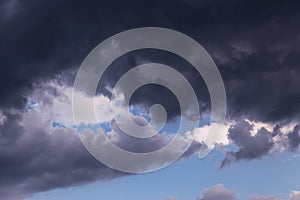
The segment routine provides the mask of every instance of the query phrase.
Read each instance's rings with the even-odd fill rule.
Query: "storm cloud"
[[[10,199],[21,199],[35,192],[85,183],[98,180],[108,180],[125,174],[109,168],[99,162],[88,153],[80,141],[75,129],[68,129],[60,128],[56,129],[50,134],[41,127],[29,127],[23,128],[17,125],[23,121],[17,121],[12,129],[7,129],[16,135],[14,135],[6,131],[1,130],[0,177],[0,186],[1,198]],[[16,119],[22,119],[16,114],[6,118],[0,127],[5,128]],[[42,123],[36,119],[33,123]],[[10,137],[3,134],[10,134]]]
[[[193,0],[139,1],[135,0],[123,1],[112,0],[103,2],[94,0],[85,1],[71,0],[36,1],[2,0],[0,4],[0,126],[0,193],[7,199],[21,199],[36,192],[75,185],[98,180],[106,180],[126,175],[107,167],[95,160],[85,149],[80,142],[72,126],[56,128],[51,127],[57,116],[54,111],[63,110],[64,106],[59,107],[52,111],[48,109],[57,98],[64,98],[65,94],[56,90],[51,84],[47,87],[43,84],[55,79],[58,86],[71,88],[78,68],[87,54],[98,44],[111,35],[136,27],[154,26],[174,29],[187,34],[203,45],[216,63],[224,80],[228,101],[228,120],[236,122],[229,130],[228,139],[237,147],[236,151],[228,150],[222,162],[222,167],[241,160],[259,159],[269,154],[278,144],[291,151],[297,151],[300,143],[299,125],[294,126],[293,130],[285,134],[279,130],[284,124],[299,122],[300,112],[300,66],[300,42],[299,38],[300,2],[296,0],[282,1],[233,0],[229,1],[216,0],[210,1],[206,0],[200,1]],[[208,91],[202,79],[186,61],[168,52],[148,49],[128,53],[114,62],[99,86],[98,94],[110,97],[106,86],[113,86],[122,74],[137,65],[149,62],[158,62],[172,66],[183,74],[191,83],[199,99],[201,111],[210,112],[210,103]],[[172,93],[165,88],[153,85],[148,85],[141,88],[134,94],[131,103],[148,107],[156,102],[165,106],[170,119],[176,118],[179,114],[178,102]],[[150,146],[140,143],[127,146],[128,137],[117,131],[115,137],[119,145],[138,152],[152,150],[161,146],[166,142],[163,137],[154,138]],[[202,199],[236,199],[235,193],[219,185],[205,191]],[[278,127],[271,130],[262,127],[252,134],[253,125],[243,119],[248,119],[254,122],[265,122]],[[44,110],[25,112],[32,96]],[[199,149],[201,143],[195,143],[186,153],[183,158],[191,155]],[[72,116],[67,114],[67,121],[72,120]]]
[[[248,120],[242,120],[238,121],[228,129],[228,133],[227,137],[236,148],[236,150],[226,150],[226,154],[221,163],[221,168],[233,162],[238,162],[242,160],[248,160],[260,159],[265,156],[270,155],[283,150],[293,152],[297,151],[300,142],[299,139],[299,125],[289,125],[293,128],[291,130],[284,133],[280,130],[282,130],[288,126],[285,124],[273,124],[273,127],[271,127],[266,124],[259,127],[255,127],[255,123],[252,123]]]
[[[194,38],[207,49],[214,59],[218,66],[225,82],[229,105],[229,117],[238,118],[246,115],[254,120],[275,121],[299,119],[299,91],[297,87],[299,83],[299,38],[298,13],[299,1],[293,1],[234,1],[227,2],[219,1],[191,1],[187,2],[181,1],[170,2],[152,1],[145,2],[135,1],[114,1],[104,2],[92,1],[83,4],[79,1],[44,1],[43,3],[35,1],[12,1],[6,0],[1,3],[1,10],[5,11],[1,18],[0,36],[1,42],[0,53],[1,57],[0,64],[2,70],[1,77],[1,106],[23,106],[21,98],[30,92],[33,80],[50,78],[66,69],[76,70],[88,52],[107,37],[130,28],[146,26],[160,26],[177,30],[187,34]],[[198,77],[187,71],[190,82],[200,83],[195,90],[200,91],[205,90],[205,86]],[[147,60],[146,52],[140,56],[128,56],[129,63],[139,63],[139,60]],[[138,102],[147,104],[147,99],[153,95],[153,90],[149,90],[148,95],[139,95]],[[164,99],[168,94],[163,91],[157,99]],[[206,95],[200,94],[205,103],[210,104]],[[164,62],[172,64],[172,59],[160,59]],[[74,77],[65,77],[71,84]]]
[[[293,151],[297,150],[299,146],[300,142],[300,132],[299,134],[300,129],[300,125],[298,125],[294,127],[293,131],[289,132],[287,138],[288,136],[289,148],[292,152]]]
[[[105,181],[124,176],[133,175],[115,170],[108,167],[97,160],[87,151],[80,139],[78,133],[78,128],[74,127],[73,123],[71,105],[71,95],[72,87],[62,86],[55,82],[36,85],[30,98],[35,100],[31,107],[29,104],[26,109],[21,111],[17,109],[6,111],[0,111],[0,192],[3,198],[11,200],[23,199],[37,192],[46,191],[57,188],[61,188],[79,185],[96,181]],[[111,128],[108,133],[108,137],[113,143],[126,150],[133,152],[146,152],[153,151],[162,147],[172,138],[165,134],[159,134],[146,141],[140,140],[127,135],[115,123],[112,119]],[[186,152],[182,155],[181,160],[185,159],[198,151],[201,146],[199,142],[194,142]],[[103,111],[110,109],[106,106],[111,103],[108,98],[101,96],[97,98]],[[137,116],[133,116],[134,120],[140,124],[146,123],[144,118]],[[99,120],[110,121],[109,115],[103,116],[102,112],[100,112]],[[155,160],[152,164],[164,162],[164,157]],[[171,155],[174,149],[168,149]]]
[[[238,150],[234,152],[235,151],[227,151],[226,155],[221,164],[221,168],[233,161],[238,161],[244,159],[249,160],[261,158],[262,156],[267,155],[272,148],[274,144],[272,139],[273,135],[269,131],[264,128],[260,128],[254,136],[251,136],[252,125],[245,121],[241,121],[231,127],[228,131],[228,136],[232,141],[238,148]]]

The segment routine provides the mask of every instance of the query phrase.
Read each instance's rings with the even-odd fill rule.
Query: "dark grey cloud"
[[[292,131],[284,133],[280,131],[288,124],[282,123],[275,125],[272,131],[268,131],[267,129],[263,127],[259,129],[254,133],[254,125],[244,120],[240,120],[235,124],[230,127],[228,131],[228,138],[237,149],[235,150],[225,150],[226,154],[221,164],[221,168],[233,162],[238,162],[242,160],[247,160],[260,159],[265,156],[275,152],[280,149],[284,149],[291,152],[294,152],[298,150],[300,142],[299,129],[299,124],[295,125]]]
[[[0,127],[0,132],[1,138],[0,142],[1,146],[8,146],[15,142],[20,136],[20,135],[23,131],[23,128],[19,126],[17,126],[18,123],[22,117],[20,114],[15,114],[7,112],[5,112],[1,114],[2,121],[3,121],[1,126]]]
[[[217,63],[224,79],[229,101],[229,115],[233,118],[248,116],[255,120],[272,121],[291,120],[299,117],[299,91],[296,86],[299,85],[299,41],[298,37],[299,33],[299,1],[240,1],[234,0],[227,2],[218,0],[214,1],[189,2],[181,1],[150,1],[146,2],[134,1],[110,1],[102,2],[91,0],[87,2],[65,0],[61,1],[19,1],[5,0],[0,5],[1,9],[9,13],[9,18],[2,15],[0,37],[1,42],[0,51],[0,64],[2,72],[0,79],[1,107],[20,105],[22,95],[30,93],[33,80],[50,78],[66,69],[77,69],[85,56],[91,49],[106,38],[114,34],[127,29],[144,26],[160,26],[175,29],[187,34],[199,41],[208,51]],[[192,71],[186,70],[187,75],[206,104],[210,104],[206,93],[200,93],[206,88],[199,77],[193,75]],[[152,94],[156,88],[141,94],[135,102],[146,103],[150,96],[150,104],[157,99],[163,99],[168,95],[165,91],[156,96]],[[144,60],[145,53],[142,58],[133,56],[132,61],[138,64],[138,60]],[[71,83],[73,79],[67,77]]]
[[[150,138],[136,138],[128,135],[117,126],[116,122],[113,121],[111,124],[111,127],[113,131],[113,134],[110,134],[111,136],[110,140],[115,144],[125,150],[130,151],[128,152],[144,153],[154,151],[159,149],[166,145],[170,140],[171,139],[165,136],[167,135],[164,135],[158,134]],[[145,118],[136,118],[133,120],[137,123],[140,123],[137,121],[141,121]]]
[[[245,121],[240,121],[234,125],[230,127],[228,136],[231,141],[238,147],[238,151],[227,151],[226,155],[221,164],[221,168],[228,164],[232,162],[236,162],[244,159],[247,160],[258,159],[268,154],[273,147],[274,143],[272,139],[274,135],[268,131],[264,128],[260,128],[254,136],[252,136],[250,131],[253,129],[253,125],[252,125]]]
[[[299,92],[295,86],[299,84],[299,70],[297,58],[299,54],[299,45],[297,40],[299,32],[297,24],[299,17],[298,12],[293,9],[299,5],[294,1],[289,1],[289,3],[268,2],[260,3],[253,1],[248,1],[238,2],[234,1],[223,3],[219,0],[212,3],[204,3],[192,8],[183,6],[182,9],[191,9],[189,18],[183,13],[179,21],[185,19],[190,23],[188,28],[187,25],[177,26],[168,25],[167,27],[174,28],[190,35],[202,44],[212,56],[217,63],[224,79],[225,83],[229,106],[229,117],[235,119],[246,117],[256,120],[271,122],[286,121],[299,118],[299,113],[294,108],[299,107],[298,101]],[[192,82],[198,96],[202,100],[208,105],[202,107],[202,110],[209,106],[208,94],[202,80],[195,75],[195,71],[191,70],[187,64],[181,63],[179,68],[175,63],[179,61],[172,58],[160,59],[151,58],[148,60],[158,60],[161,62],[166,63],[180,70],[180,67],[187,69],[180,71]],[[146,103],[150,100],[157,99],[168,99],[169,95],[165,92],[157,93],[160,95],[155,95],[155,89],[151,89],[137,97],[139,102]],[[163,19],[168,19],[169,15],[165,14]],[[148,58],[143,53],[141,57]],[[131,58],[135,61],[138,58]],[[224,7],[219,8],[220,4]]]
[[[236,15],[236,19],[230,18],[231,21],[223,20],[224,24],[217,28],[221,30],[212,37],[216,41],[207,42],[207,48],[218,63],[225,81],[229,103],[229,111],[230,117],[239,118],[243,116],[251,117],[253,120],[268,121],[273,121],[288,120],[299,117],[299,113],[293,109],[299,107],[298,101],[299,93],[295,86],[299,84],[299,68],[298,64],[299,46],[298,41],[299,30],[296,24],[300,16],[293,10],[298,6],[294,0],[282,5],[279,1],[266,1],[262,4],[253,2],[243,2],[228,15]]]
[[[76,131],[72,126],[64,128],[51,128],[51,124],[54,120],[51,115],[47,116],[42,115],[45,111],[42,107],[48,107],[52,105],[50,100],[47,105],[47,101],[60,92],[54,91],[52,95],[42,93],[45,91],[35,91],[35,95],[39,98],[39,102],[45,102],[45,105],[40,105],[39,110],[30,110],[24,113],[16,110],[12,111],[0,112],[0,189],[1,197],[10,200],[15,200],[22,199],[37,192],[47,191],[52,189],[68,187],[96,181],[105,181],[130,174],[117,171],[106,166],[95,159],[87,151],[81,142]],[[157,135],[153,137],[148,141],[138,140],[126,135],[117,126],[114,122],[111,123],[112,131],[108,135],[112,142],[124,149],[133,152],[147,152],[155,150],[165,145],[171,139],[166,135]],[[194,142],[181,158],[185,159],[200,149],[201,144]],[[140,117],[136,117],[135,121],[142,125],[145,121]],[[155,162],[164,162],[164,158],[157,158]],[[54,107],[50,107],[50,111],[54,111]],[[170,154],[174,151],[170,148]],[[50,88],[47,92],[51,91]]]
[[[27,196],[32,195],[32,193],[58,188],[77,185],[98,180],[107,180],[125,175],[125,174],[106,167],[93,158],[85,149],[79,139],[74,129],[57,129],[50,133],[44,131],[43,127],[37,128],[26,128],[26,131],[23,126],[18,124],[22,123],[22,116],[19,114],[4,114],[5,118],[3,122],[0,126],[0,188],[1,198],[10,200],[17,199],[22,199]]]
[[[145,50],[139,50],[132,52],[120,57],[117,61],[112,64],[104,75],[104,78],[100,80],[100,87],[98,88],[99,92],[104,91],[107,84],[113,87],[119,78],[127,71],[133,67],[143,64],[151,62],[164,64],[168,66],[171,66],[177,70],[190,81],[191,84],[194,89],[198,99],[200,108],[203,111],[207,110],[210,104],[209,99],[209,94],[204,82],[200,75],[197,75],[197,71],[188,62],[172,53],[160,50],[147,49]],[[130,100],[130,104],[137,104],[142,106],[147,109],[154,104],[161,104],[165,108],[168,115],[168,120],[176,119],[180,114],[180,110],[179,103],[176,97],[172,91],[165,87],[160,85],[154,84],[147,84],[137,89],[132,96]],[[121,88],[122,90],[126,90],[125,88]],[[146,77],[148,76],[144,75]]]
[[[294,151],[298,149],[300,142],[300,125],[298,125],[294,127],[293,132],[292,130],[289,134],[288,132],[287,138],[288,137],[289,150]]]

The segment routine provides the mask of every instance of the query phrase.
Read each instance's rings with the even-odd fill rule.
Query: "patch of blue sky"
[[[28,112],[30,110],[35,108],[38,104],[38,103],[33,100],[29,100],[31,101],[28,101],[24,109],[24,112]]]
[[[208,125],[212,124],[211,123],[211,116],[209,115],[204,115],[206,116],[202,116],[199,121],[198,127],[202,127]]]
[[[100,127],[102,128],[105,133],[112,131],[112,129],[110,125],[110,122],[101,122],[103,123],[99,123]]]
[[[160,133],[165,133],[169,134],[176,133],[178,129],[180,122],[180,117],[176,117],[175,119],[168,121],[165,125],[159,132]]]
[[[151,121],[151,119],[148,112],[147,112],[145,108],[139,105],[131,105],[129,108],[129,110],[132,114],[136,116],[140,116],[144,118],[149,122]]]
[[[66,126],[62,123],[54,121],[53,123],[52,121],[52,127],[54,128],[58,127],[56,128],[66,128]]]
[[[143,106],[137,105],[131,105],[129,110],[133,115],[142,117],[149,123],[151,123],[151,119],[148,112],[146,110]],[[159,131],[160,134],[164,133],[168,133],[173,134],[171,133],[176,133],[180,120],[180,118],[177,118],[173,120],[166,123],[164,127]]]
[[[78,125],[74,125],[73,127],[80,133],[82,133],[84,129],[89,129],[94,133],[98,132],[96,131],[100,129],[101,129],[106,133],[110,132],[112,130],[110,124],[110,122],[101,122],[103,123],[93,124],[86,124],[82,123]]]
[[[160,133],[168,133],[170,134],[175,133],[178,131],[178,127],[180,126],[181,119],[182,121],[183,130],[186,132],[192,130],[190,129],[191,125],[193,128],[194,126],[195,125],[188,120],[180,117],[177,117],[172,120],[168,121],[165,125],[159,132]],[[201,117],[197,126],[198,127],[202,127],[208,125],[210,125],[211,121],[211,119],[210,115],[206,115],[206,116]]]
[[[235,152],[239,150],[239,148],[235,145],[231,143],[227,145],[226,144],[226,148],[227,150]]]

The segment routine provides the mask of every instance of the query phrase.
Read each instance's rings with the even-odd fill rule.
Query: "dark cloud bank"
[[[64,70],[78,67],[83,59],[92,48],[108,37],[119,32],[132,28],[146,26],[158,26],[175,29],[189,35],[194,38],[207,49],[216,62],[223,76],[227,90],[231,117],[246,115],[258,120],[268,121],[289,120],[298,116],[299,104],[299,69],[298,65],[299,51],[299,22],[298,1],[231,1],[227,2],[219,1],[167,1],[163,2],[157,1],[142,2],[138,1],[109,1],[105,2],[93,1],[86,2],[76,1],[45,1],[41,2],[32,0],[24,2],[17,1],[10,7],[11,1],[5,0],[1,2],[1,10],[9,14],[1,14],[0,38],[1,42],[0,50],[1,60],[1,107],[12,106],[21,104],[19,98],[29,92],[33,80],[50,78]],[[136,62],[136,56],[127,62]],[[162,62],[171,62],[162,58]],[[74,83],[70,79],[70,84]]]
[[[228,151],[221,166],[244,159],[248,160],[260,158],[268,154],[274,145],[272,138],[280,134],[279,127],[289,122],[299,120],[300,98],[300,69],[299,65],[300,53],[300,43],[299,12],[300,6],[298,1],[265,1],[241,0],[223,1],[219,0],[187,1],[86,1],[72,0],[58,1],[35,1],[2,0],[0,4],[0,108],[6,118],[0,127],[0,194],[7,199],[20,199],[35,192],[74,185],[97,180],[104,180],[124,175],[100,164],[91,157],[82,146],[77,137],[61,129],[55,130],[62,133],[48,135],[42,128],[25,133],[21,123],[23,114],[13,113],[11,109],[22,110],[27,102],[26,96],[31,94],[34,82],[60,78],[65,84],[73,85],[74,73],[88,52],[99,43],[111,35],[132,28],[147,26],[158,26],[178,30],[194,38],[207,49],[219,68],[224,79],[228,100],[228,119],[236,120],[237,124],[230,128],[229,137],[238,148],[235,152]],[[172,65],[188,77],[197,92],[198,97],[203,100],[205,109],[209,103],[205,85],[200,77],[194,74],[191,68],[184,61],[173,59],[174,55],[153,52],[146,56],[147,52],[124,56],[115,65],[135,66],[146,60],[157,61]],[[148,105],[158,101],[169,106],[169,114],[176,116],[178,111],[170,100],[168,92],[160,92],[158,97],[152,94],[157,88],[153,87],[136,96],[135,103]],[[259,130],[255,136],[250,135],[251,125],[242,120],[244,118],[277,124],[272,133],[263,128]],[[286,141],[289,151],[297,151],[300,141],[298,124],[292,132],[288,133]],[[123,71],[112,71],[107,73],[107,84],[113,84]],[[202,199],[211,199],[208,192]],[[67,145],[61,142],[67,140]],[[229,191],[228,196],[232,195]]]

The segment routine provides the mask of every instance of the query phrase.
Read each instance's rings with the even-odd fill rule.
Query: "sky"
[[[300,163],[300,126],[299,122],[300,114],[300,65],[300,27],[299,1],[293,0],[282,1],[232,0],[167,0],[163,1],[113,0],[108,1],[52,0],[0,0],[0,199],[10,200],[79,199],[93,200],[97,199],[114,200],[126,199],[137,200],[235,200],[239,199],[258,200],[300,200],[300,174],[298,170]],[[217,66],[225,86],[227,106],[224,127],[213,151],[204,158],[199,159],[199,151],[204,145],[208,130],[212,129],[221,122],[211,122],[212,104],[208,87],[205,80],[187,60],[171,52],[151,48],[134,50],[118,57],[108,68],[100,79],[94,96],[83,94],[82,103],[93,101],[97,123],[88,120],[77,124],[73,119],[72,100],[76,76],[87,55],[101,42],[114,35],[127,30],[142,27],[162,27],[183,33],[202,45]],[[147,173],[132,173],[109,167],[104,161],[100,162],[84,145],[91,137],[97,141],[97,134],[102,131],[111,143],[125,150],[138,154],[156,151],[172,141],[181,121],[186,128],[192,120],[188,116],[191,107],[180,109],[180,102],[170,89],[156,84],[148,84],[138,88],[129,99],[125,94],[128,88],[116,84],[124,74],[138,66],[149,63],[160,63],[172,67],[186,78],[194,91],[201,114],[196,118],[200,121],[192,131],[184,131],[175,142],[180,146],[194,136],[192,143],[178,159],[167,167]],[[159,104],[165,108],[166,124],[157,135],[147,139],[129,137],[111,112],[116,99],[121,102],[128,100],[129,105],[120,104],[116,112],[122,113],[127,109],[131,110],[129,116],[123,120],[125,127],[132,121],[142,126],[149,125],[141,134],[153,134],[160,121],[148,113],[152,105]],[[146,170],[138,167],[150,167],[165,166],[166,157],[160,156],[153,160],[145,162],[148,166],[135,166],[139,170]],[[113,153],[100,146],[98,150],[112,160],[121,159],[126,165],[132,164],[123,157],[115,157]],[[140,70],[131,81],[141,82],[150,80],[152,75]],[[166,76],[163,81],[172,81],[182,87],[181,80]],[[117,52],[122,48],[113,41],[108,48]],[[165,152],[171,157],[177,154],[177,149],[169,148]],[[118,95],[114,97],[114,86],[118,89]],[[82,117],[87,107],[82,106]],[[187,46],[182,46],[186,52],[190,52]]]

